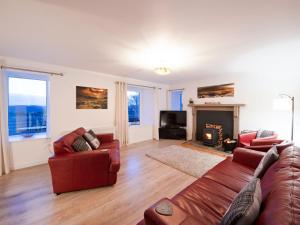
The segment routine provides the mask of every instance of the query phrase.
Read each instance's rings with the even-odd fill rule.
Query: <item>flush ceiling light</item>
[[[191,62],[191,57],[192,51],[190,47],[186,46],[172,38],[169,38],[166,36],[158,38],[148,38],[144,41],[136,44],[134,48],[125,55],[128,62],[132,66],[141,68],[147,70],[153,71],[159,75],[166,75],[171,73],[171,69],[178,71],[189,66]]]
[[[169,68],[165,67],[157,67],[159,68],[155,68],[154,71],[156,73],[159,75],[163,75],[161,76],[167,75],[171,73],[171,70]]]

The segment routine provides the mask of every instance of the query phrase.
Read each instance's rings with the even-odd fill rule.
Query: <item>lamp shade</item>
[[[291,99],[286,97],[281,97],[274,99],[273,104],[273,108],[274,110],[283,111],[288,111],[292,109]]]

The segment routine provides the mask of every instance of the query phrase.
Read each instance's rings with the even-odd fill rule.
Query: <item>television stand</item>
[[[162,139],[171,139],[182,140],[182,139],[186,140],[186,128],[178,127],[160,127],[159,130],[159,138]]]

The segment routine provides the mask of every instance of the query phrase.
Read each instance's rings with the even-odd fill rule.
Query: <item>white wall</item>
[[[62,135],[79,127],[91,128],[101,132],[114,132],[115,88],[114,82],[118,80],[124,80],[130,83],[153,86],[158,86],[162,87],[162,98],[165,98],[165,91],[167,87],[162,85],[144,81],[124,78],[110,75],[97,73],[89,71],[73,69],[66,67],[44,64],[35,62],[0,56],[0,60],[1,64],[49,71],[61,72],[65,73],[63,77],[57,76],[52,76],[50,83],[50,139],[29,139],[11,142],[10,144],[12,164],[12,169],[17,169],[35,165],[47,162],[49,156],[52,149],[52,142]],[[102,88],[108,88],[108,109],[90,110],[85,109],[76,110],[76,86],[84,86]],[[142,141],[143,140],[152,139],[152,125],[148,123],[148,126],[137,128],[132,131],[129,138],[132,142]],[[162,107],[165,108],[166,101],[162,101]]]
[[[187,107],[189,99],[192,98],[195,103],[215,102],[228,103],[243,103],[247,105],[241,108],[240,117],[240,130],[248,129],[253,130],[260,129],[268,129],[277,131],[280,138],[290,139],[291,118],[289,112],[277,111],[273,109],[273,101],[280,93],[284,93],[295,96],[295,128],[294,139],[299,146],[300,142],[300,93],[299,89],[300,85],[300,77],[295,75],[290,75],[286,73],[280,76],[272,75],[256,75],[250,74],[228,75],[221,77],[209,77],[197,81],[193,81],[181,84],[173,85],[170,87],[171,89],[180,88],[184,88],[183,97],[183,102],[184,108],[188,111],[187,115],[188,123],[188,138],[191,139],[192,135],[192,117],[191,108]],[[214,98],[198,99],[197,96],[197,87],[223,84],[235,82],[235,97]]]

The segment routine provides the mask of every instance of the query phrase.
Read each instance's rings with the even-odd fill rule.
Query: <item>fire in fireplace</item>
[[[213,128],[204,128],[203,131],[203,144],[206,145],[210,146],[214,146],[218,145],[219,136],[218,131],[217,129]]]

